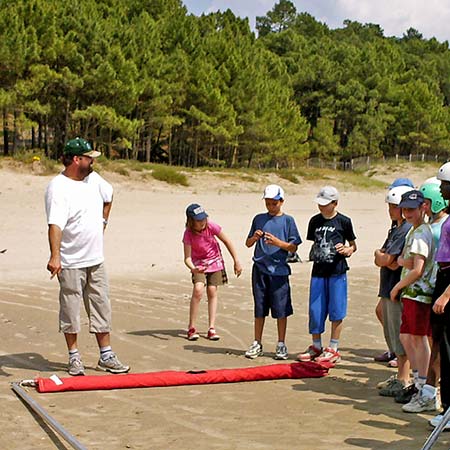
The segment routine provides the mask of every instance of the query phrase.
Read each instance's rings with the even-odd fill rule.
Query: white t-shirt
[[[111,185],[95,172],[93,172],[82,181],[75,181],[60,173],[51,181],[47,187],[45,195],[45,202],[48,224],[57,225],[62,231],[62,239],[60,251],[62,268],[87,268],[104,262],[103,245],[103,205],[112,201],[113,189]]]

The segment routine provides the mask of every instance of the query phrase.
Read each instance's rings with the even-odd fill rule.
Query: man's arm
[[[59,226],[50,223],[48,230],[48,235],[50,250],[50,258],[47,265],[47,269],[51,274],[51,278],[60,273],[62,269],[61,265],[60,250],[62,235],[62,231]]]
[[[112,199],[111,202],[104,202],[103,207],[103,218],[104,230],[108,222],[110,213],[112,206]]]

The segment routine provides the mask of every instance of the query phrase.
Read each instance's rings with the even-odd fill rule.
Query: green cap
[[[65,146],[63,151],[65,155],[80,156],[87,156],[95,158],[101,155],[101,152],[96,151],[92,149],[92,147],[89,142],[84,139],[78,137],[68,141]]]

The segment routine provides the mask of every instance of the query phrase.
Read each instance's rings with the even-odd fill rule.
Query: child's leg
[[[190,304],[189,324],[189,328],[195,328],[195,324],[198,316],[199,306],[202,296],[204,288],[204,282],[195,282],[193,288]]]
[[[329,277],[328,286],[327,285],[329,304],[328,302],[329,318],[332,326],[329,347],[336,351],[338,350],[339,341],[343,326],[343,320],[347,314],[347,277],[345,273],[343,274]]]
[[[277,321],[278,341],[281,342],[285,342],[287,326],[287,317],[283,317],[285,318],[278,318]]]
[[[383,324],[383,309],[382,298],[380,298],[376,306],[375,311],[376,316],[382,326]]]
[[[419,377],[425,382],[430,356],[430,349],[427,336],[419,336],[405,333],[401,333],[400,338],[405,350],[413,371],[417,370]]]
[[[339,320],[335,321],[331,321],[331,340],[339,340],[343,326],[343,320]]]
[[[265,317],[255,317],[254,324],[254,339],[260,343],[261,343],[262,339],[264,325],[265,321]]]
[[[217,308],[218,297],[217,294],[217,286],[209,285],[207,288],[208,309],[209,321],[209,328],[215,328],[215,323]]]

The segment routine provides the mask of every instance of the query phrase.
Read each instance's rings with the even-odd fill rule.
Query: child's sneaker
[[[304,353],[302,353],[298,354],[296,359],[299,361],[304,361],[302,362],[308,361],[312,361],[322,354],[322,349],[317,348],[312,345],[310,345]]]
[[[437,397],[431,398],[422,397],[418,392],[417,394],[413,396],[410,402],[402,406],[402,411],[410,413],[418,413],[426,411],[436,411],[439,407],[439,403]]]
[[[79,356],[74,356],[69,359],[68,370],[69,375],[74,376],[81,376],[85,375],[83,362]]]
[[[335,350],[330,347],[326,347],[321,355],[316,358],[315,361],[321,363],[321,362],[338,363],[341,359],[340,353],[336,350]]]
[[[208,331],[207,337],[209,340],[216,341],[220,339],[220,337],[216,332],[214,328],[210,328]]]
[[[388,366],[392,368],[398,368],[398,360],[396,356],[395,358],[394,358],[388,362]]]
[[[389,385],[379,390],[379,395],[389,397],[395,397],[405,388],[404,383],[396,378],[392,380],[392,381]]]
[[[394,399],[396,403],[407,404],[411,401],[414,396],[419,392],[414,383],[412,383],[412,384],[408,386],[403,388],[395,397]]]
[[[254,341],[250,348],[246,351],[245,356],[250,359],[253,359],[263,355],[263,349],[262,345],[258,342]]]
[[[429,422],[429,423],[432,427],[436,427],[440,425],[443,419],[444,415],[442,414],[438,414],[438,415],[432,418]],[[449,431],[450,429],[450,422],[447,422],[443,429],[445,431]]]
[[[382,389],[387,387],[392,384],[393,381],[397,379],[397,377],[396,375],[392,375],[387,379],[378,383],[377,385],[377,389]]]
[[[395,353],[391,353],[390,351],[387,351],[383,353],[374,357],[374,361],[379,362],[388,362],[394,359],[395,357]]]
[[[189,329],[187,333],[187,339],[191,341],[194,341],[199,339],[199,335],[194,327],[193,327]]]
[[[283,343],[278,343],[277,345],[274,359],[279,360],[287,360],[288,358],[288,351],[286,345]]]

